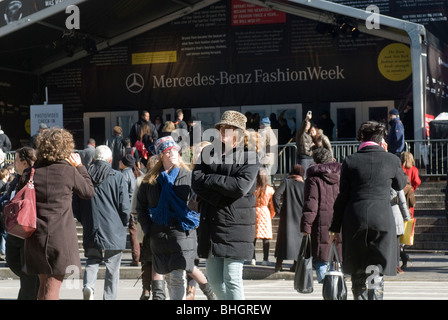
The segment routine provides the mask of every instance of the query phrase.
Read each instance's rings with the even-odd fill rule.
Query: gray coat
[[[124,177],[119,171],[113,170],[109,164],[103,161],[95,161],[88,171],[94,185],[95,191],[95,196],[89,200],[82,200],[75,197],[73,201],[73,206],[75,217],[80,221],[83,226],[83,245],[85,249],[90,248],[94,248],[102,250],[122,250],[126,249],[127,227],[130,216],[130,199],[128,193],[128,189]]]
[[[391,205],[396,227],[397,232],[397,236],[404,234],[404,221],[410,220],[411,218],[407,204],[405,195],[403,189],[397,192],[392,187],[390,191],[391,201]]]

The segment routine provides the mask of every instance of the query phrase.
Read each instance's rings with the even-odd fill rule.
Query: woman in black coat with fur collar
[[[384,124],[371,121],[362,123],[358,131],[358,139],[362,142],[358,152],[347,157],[342,166],[340,184],[340,192],[335,202],[333,220],[329,230],[333,233],[338,233],[342,231],[343,245],[343,269],[345,273],[351,274],[354,299],[382,299],[384,284],[382,275],[396,275],[396,263],[397,259],[395,223],[390,204],[390,186],[398,191],[404,188],[407,183],[398,157],[386,151],[387,147],[384,141],[386,134],[386,128]]]

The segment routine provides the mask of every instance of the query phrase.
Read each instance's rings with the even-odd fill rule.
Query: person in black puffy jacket
[[[206,267],[208,278],[213,290],[219,299],[233,300],[244,299],[244,293],[242,277],[244,260],[252,259],[254,250],[255,228],[256,213],[255,208],[255,194],[256,178],[259,167],[259,161],[255,152],[248,149],[246,135],[246,126],[247,118],[241,113],[234,111],[225,111],[216,127],[220,132],[220,139],[215,139],[212,144],[204,148],[201,155],[201,163],[196,165],[193,171],[192,184],[193,191],[201,198],[199,210],[201,214],[200,223],[198,231],[198,256],[207,259]]]

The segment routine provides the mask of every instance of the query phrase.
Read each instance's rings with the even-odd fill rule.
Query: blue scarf
[[[186,202],[184,201],[176,195],[173,189],[174,183],[181,168],[177,167],[171,170],[170,173],[162,172],[157,179],[158,182],[161,186],[161,191],[158,204],[155,208],[149,208],[149,212],[153,221],[161,225],[169,226],[172,218],[177,219],[180,227],[185,231],[197,228],[199,224],[199,214],[196,212],[189,209]]]

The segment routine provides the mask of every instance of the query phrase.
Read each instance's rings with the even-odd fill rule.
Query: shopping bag
[[[303,238],[297,260],[295,273],[294,280],[294,289],[300,293],[313,293],[313,274],[312,261],[311,238],[309,234]]]
[[[324,276],[322,289],[322,293],[324,300],[347,300],[347,289],[343,273],[341,269],[341,263],[337,251],[336,246],[334,241],[331,246],[328,261],[329,263],[327,271]],[[335,260],[332,259],[334,254]]]
[[[415,222],[415,218],[411,218],[410,220],[406,221],[404,221],[404,234],[400,236],[400,243],[402,244],[409,245],[413,245],[414,243],[414,236]]]
[[[32,168],[29,181],[11,200],[4,208],[5,224],[7,233],[23,239],[30,237],[36,229],[36,218],[37,214],[36,209],[36,199],[33,179],[34,175],[34,168]]]

